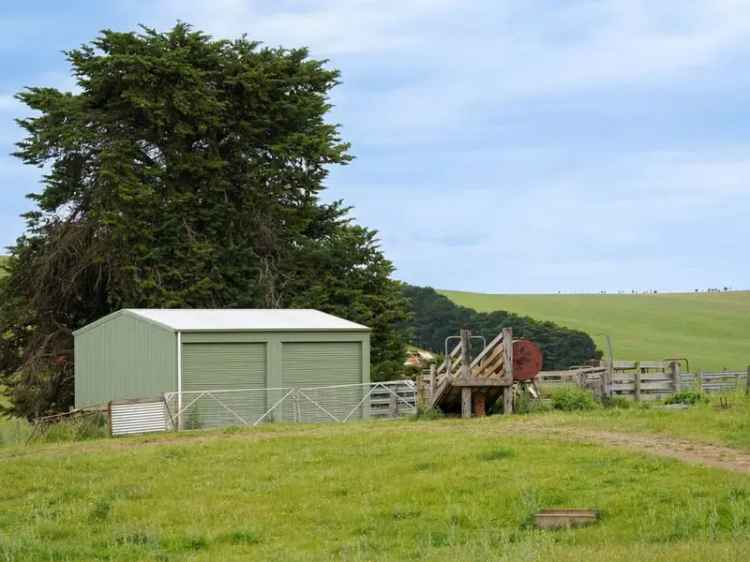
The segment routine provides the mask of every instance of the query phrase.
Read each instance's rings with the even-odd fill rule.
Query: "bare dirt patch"
[[[656,435],[634,434],[566,427],[555,427],[533,424],[520,425],[521,431],[556,437],[574,441],[583,441],[626,449],[675,459],[692,464],[698,464],[743,473],[750,474],[750,454],[727,447]]]

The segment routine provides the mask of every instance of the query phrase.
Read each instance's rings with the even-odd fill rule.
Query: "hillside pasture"
[[[721,293],[668,293],[652,295],[610,294],[566,294],[512,295],[475,293],[444,290],[440,292],[459,304],[480,311],[504,310],[555,322],[561,325],[586,331],[594,338],[599,348],[606,353],[605,334],[611,335],[615,359],[632,360],[658,360],[674,357],[685,357],[689,359],[691,369],[744,369],[750,362],[750,291],[740,291]]]
[[[522,430],[525,423],[554,418],[542,415],[510,418],[384,422],[298,426],[273,425],[251,430],[235,429],[0,449],[0,487],[5,491],[0,516],[0,559],[19,560],[453,560],[696,560],[741,560],[750,547],[750,483],[747,476],[584,442],[572,442]],[[540,532],[531,527],[533,513],[547,507],[592,507],[601,510],[602,520],[592,527],[556,532]]]

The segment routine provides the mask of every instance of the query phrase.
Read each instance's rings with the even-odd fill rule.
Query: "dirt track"
[[[729,470],[746,474],[750,474],[750,453],[741,451],[727,447],[699,443],[670,437],[655,435],[623,433],[616,432],[591,430],[579,428],[555,427],[528,424],[521,427],[532,433],[540,433],[565,439],[601,444],[659,456],[672,458],[685,462]]]

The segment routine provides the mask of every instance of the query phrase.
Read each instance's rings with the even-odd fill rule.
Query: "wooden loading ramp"
[[[506,328],[483,349],[474,359],[470,359],[470,342],[471,336],[469,330],[461,330],[460,341],[448,354],[444,362],[430,376],[427,405],[447,413],[461,413],[464,418],[472,415],[484,415],[485,411],[501,400],[503,413],[512,413],[513,361],[513,348],[512,329]]]

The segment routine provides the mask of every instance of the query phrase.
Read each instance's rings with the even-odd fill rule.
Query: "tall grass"
[[[59,443],[73,441],[81,441],[107,437],[108,431],[106,418],[102,415],[96,415],[84,420],[64,420],[43,426],[37,427],[25,420],[18,418],[0,417],[0,447],[6,447],[40,443]]]
[[[9,418],[0,416],[0,447],[5,447],[9,446],[25,444],[32,431],[31,425],[25,420],[18,418]]]

